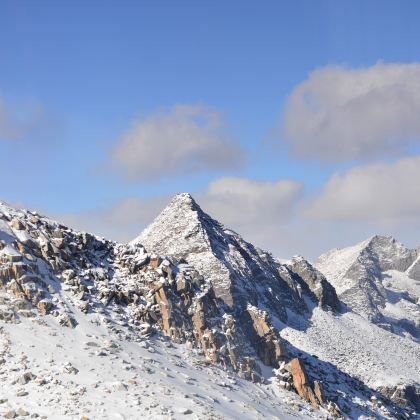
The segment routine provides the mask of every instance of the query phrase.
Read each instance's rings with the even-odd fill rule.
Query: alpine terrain
[[[153,419],[374,418],[401,419],[420,417],[420,251],[408,249],[391,237],[375,236],[350,248],[333,250],[323,255],[313,264],[299,255],[285,262],[245,241],[239,234],[225,227],[205,213],[190,195],[177,194],[151,225],[129,244],[116,243],[88,233],[78,232],[37,213],[0,204],[0,412],[6,418],[23,417],[61,419]]]

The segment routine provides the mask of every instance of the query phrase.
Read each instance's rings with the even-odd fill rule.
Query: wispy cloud
[[[160,196],[153,198],[145,198],[131,197],[120,200],[107,207],[97,208],[70,213],[62,213],[50,214],[50,216],[75,229],[92,233],[120,242],[127,242],[131,240],[136,236],[154,219],[170,200],[170,196]]]
[[[228,135],[222,116],[218,111],[202,105],[194,105],[185,104],[177,105],[170,109],[162,109],[147,118],[134,121],[131,128],[122,136],[110,154],[110,158],[115,167],[121,171],[129,180],[140,180],[169,175],[189,174],[203,171],[232,169],[241,166],[245,160],[245,152],[241,145]]]
[[[284,118],[284,129],[283,134],[293,156],[303,158],[312,158],[330,161],[366,160],[374,157],[402,154],[411,143],[420,144],[420,64],[386,64],[381,62],[371,67],[356,69],[337,66],[329,66],[313,71],[307,79],[294,88],[287,101]]]
[[[10,101],[7,102],[0,97],[0,140],[7,141],[16,141],[28,138],[42,137],[46,137],[51,130],[53,123],[41,105],[32,102],[28,103],[11,104]]]

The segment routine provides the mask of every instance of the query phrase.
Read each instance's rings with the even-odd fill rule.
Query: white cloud
[[[241,146],[225,133],[221,113],[201,105],[177,105],[170,109],[164,109],[145,119],[135,121],[132,126],[119,140],[111,154],[111,159],[118,168],[131,180],[146,179],[165,175],[186,174],[206,170],[212,170],[231,169],[239,166],[245,161],[245,153]]]
[[[330,161],[342,161],[364,159],[403,153],[411,143],[420,143],[420,64],[386,64],[381,62],[369,68],[352,69],[338,66],[329,66],[313,71],[306,80],[296,86],[287,100],[284,119],[284,134],[292,155],[305,158],[317,158]]]
[[[399,160],[391,164],[381,163],[355,167],[342,174],[336,173],[327,182],[320,196],[312,202],[306,212],[310,217],[327,220],[371,220],[393,222],[398,223],[404,220],[420,217],[420,155]]]
[[[276,251],[282,247],[282,233],[285,226],[291,222],[295,208],[303,193],[303,184],[291,180],[267,181],[260,181],[235,177],[223,177],[210,183],[204,192],[197,194],[197,200],[201,207],[214,218],[220,221],[228,228],[235,230],[247,240],[257,246],[270,250]]]
[[[206,191],[198,196],[198,200],[208,212],[218,218],[229,227],[249,230],[258,229],[265,224],[271,226],[284,223],[290,218],[292,209],[302,191],[302,187],[300,183],[288,180],[283,180],[272,182],[254,180],[236,177],[223,177],[210,183]]]

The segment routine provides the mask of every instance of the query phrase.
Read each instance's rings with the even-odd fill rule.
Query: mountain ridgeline
[[[138,237],[128,244],[120,244],[85,233],[77,232],[34,212],[14,209],[6,205],[0,205],[0,280],[2,287],[0,318],[5,323],[18,323],[30,319],[46,319],[70,330],[81,328],[85,318],[102,324],[121,341],[150,341],[156,336],[166,337],[176,346],[187,346],[191,352],[198,351],[206,362],[254,383],[273,385],[284,392],[295,392],[318,413],[322,411],[333,417],[360,417],[406,418],[420,413],[420,312],[420,253],[416,250],[409,250],[392,238],[376,236],[353,247],[329,252],[320,257],[314,265],[299,256],[285,263],[245,241],[239,234],[226,228],[204,212],[190,195],[177,194],[169,204]]]

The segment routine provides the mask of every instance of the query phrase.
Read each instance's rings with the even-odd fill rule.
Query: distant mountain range
[[[5,395],[0,406],[8,416],[18,415],[19,408],[31,414],[60,417],[115,418],[112,413],[130,418],[192,415],[201,418],[242,418],[333,417],[414,418],[420,414],[420,251],[408,249],[391,237],[375,236],[352,247],[333,250],[321,256],[314,264],[299,256],[285,262],[245,241],[239,234],[226,228],[204,212],[189,194],[179,194],[138,237],[128,244],[119,244],[87,233],[77,232],[36,213],[0,204],[0,357],[1,395]],[[49,402],[41,397],[40,387],[51,389],[54,396]],[[61,358],[62,366],[51,362],[51,358]],[[16,360],[16,353],[22,353],[23,361]]]

